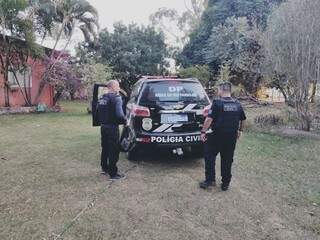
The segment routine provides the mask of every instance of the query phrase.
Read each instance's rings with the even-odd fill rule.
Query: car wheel
[[[133,148],[127,152],[127,157],[129,161],[137,161],[138,159],[139,151],[137,147],[135,147]]]

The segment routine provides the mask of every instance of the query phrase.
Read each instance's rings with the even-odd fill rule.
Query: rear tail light
[[[146,117],[150,117],[150,112],[149,108],[137,105],[134,105],[132,109],[132,112],[133,116]]]
[[[143,137],[141,138],[136,138],[137,143],[138,142],[145,143],[150,143],[151,142],[151,138],[149,137]]]
[[[203,115],[204,117],[208,117],[211,106],[212,105],[209,105],[205,107],[203,111]]]

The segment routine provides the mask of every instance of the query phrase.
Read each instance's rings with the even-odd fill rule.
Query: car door
[[[135,139],[134,141],[135,136],[134,129],[132,129],[131,118],[131,113],[132,107],[136,104],[142,84],[142,83],[139,82],[134,85],[131,93],[127,103],[126,106],[126,116],[128,120],[128,126],[125,126],[123,129],[120,140],[121,147],[124,152],[127,152],[134,148],[135,144]]]

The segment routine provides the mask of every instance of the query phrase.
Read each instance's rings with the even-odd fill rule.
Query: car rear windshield
[[[205,92],[201,84],[197,82],[180,81],[176,81],[167,81],[151,82],[147,83],[143,89],[142,94],[140,99],[140,103],[157,102],[174,102],[207,103],[208,101]]]

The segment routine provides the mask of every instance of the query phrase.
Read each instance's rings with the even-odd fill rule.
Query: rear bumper
[[[162,148],[188,147],[191,146],[199,146],[203,145],[202,141],[201,140],[201,133],[199,132],[191,132],[193,133],[167,134],[156,133],[158,134],[151,133],[143,133],[137,134],[136,139],[136,144],[138,145],[149,146],[154,146]]]

